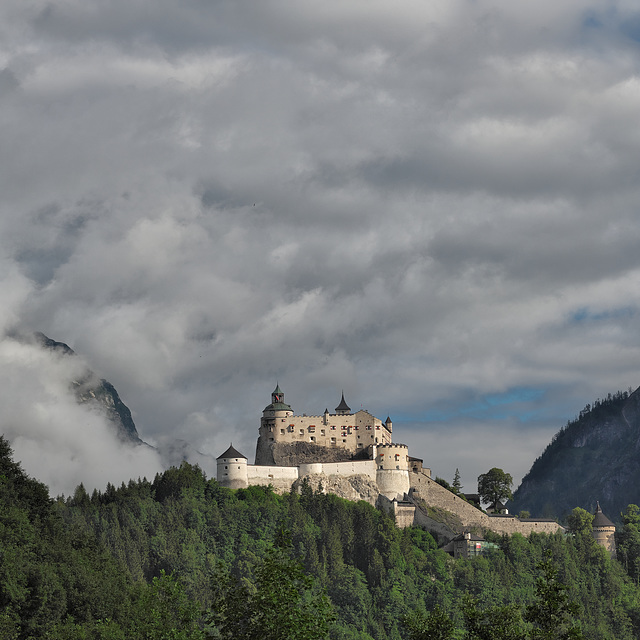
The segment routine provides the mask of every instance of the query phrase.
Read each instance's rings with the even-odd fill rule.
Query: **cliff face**
[[[255,461],[255,465],[280,466],[298,466],[305,463],[320,462],[341,462],[353,459],[352,453],[342,448],[328,448],[308,442],[282,443],[273,442],[269,443],[259,436],[257,444]]]
[[[629,503],[640,504],[640,388],[631,394],[619,393],[585,407],[578,418],[558,432],[541,457],[537,459],[517,490],[509,507],[512,513],[525,509],[535,516],[564,517],[573,507],[581,507],[593,512],[598,499],[604,512],[614,521],[619,520],[619,515]]]
[[[139,437],[129,408],[123,403],[114,387],[108,381],[99,378],[91,371],[87,369],[81,379],[72,381],[72,385],[77,401],[82,404],[92,404],[107,415],[106,416],[113,425],[120,440],[134,444],[145,444]],[[70,357],[75,356],[75,352],[65,343],[54,341],[41,333],[37,333],[34,338],[44,347]]]

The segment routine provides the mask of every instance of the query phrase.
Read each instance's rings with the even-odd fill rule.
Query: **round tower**
[[[409,480],[409,462],[408,449],[407,445],[401,444],[392,443],[388,444],[378,444],[376,448],[376,473],[378,488],[381,493],[390,499],[397,498],[401,500],[404,498],[404,494],[409,492],[410,483]]]
[[[616,554],[615,537],[615,525],[604,515],[598,501],[592,525],[592,531],[595,541],[609,552],[611,556],[615,558]]]
[[[231,445],[226,451],[217,458],[217,481],[223,486],[233,489],[245,488],[248,487],[248,477],[247,458],[239,452]]]

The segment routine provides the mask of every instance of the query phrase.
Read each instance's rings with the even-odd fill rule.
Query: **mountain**
[[[620,521],[620,514],[628,504],[640,504],[640,388],[632,393],[620,392],[586,406],[575,420],[571,421],[556,434],[541,456],[536,460],[516,491],[509,507],[513,514],[525,509],[535,516],[564,518],[575,506],[594,512],[598,500],[603,510],[613,521]]]
[[[82,404],[92,404],[103,411],[114,426],[120,440],[133,444],[146,444],[139,436],[129,408],[122,402],[117,391],[108,381],[101,379],[91,370],[87,369],[81,379],[72,381],[73,389],[78,402]],[[36,340],[41,346],[66,356],[75,357],[75,353],[67,344],[53,340],[39,332],[34,335]]]

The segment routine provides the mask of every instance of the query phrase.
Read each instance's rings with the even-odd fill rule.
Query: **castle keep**
[[[390,445],[392,441],[392,423],[389,417],[383,422],[363,409],[352,414],[342,394],[341,401],[332,414],[327,410],[320,416],[295,415],[290,405],[285,403],[284,394],[278,385],[271,395],[271,403],[264,408],[260,424],[256,453],[256,465],[275,464],[287,464],[282,458],[292,454],[297,459],[292,462],[313,461],[347,461],[358,455],[373,458],[371,447],[375,445]]]
[[[321,483],[325,491],[353,500],[362,500],[392,510],[399,526],[421,525],[448,539],[470,528],[478,531],[489,529],[499,533],[529,535],[532,531],[548,533],[563,529],[555,521],[536,519],[521,520],[509,515],[490,516],[483,512],[431,479],[430,470],[422,467],[422,459],[409,457],[408,446],[392,441],[392,420],[388,417],[384,422],[362,409],[352,413],[343,395],[333,414],[327,410],[321,415],[295,415],[278,384],[271,395],[271,403],[264,408],[260,422],[255,464],[250,465],[244,455],[231,446],[217,458],[217,480],[224,486],[235,489],[256,485],[271,485],[276,491],[285,492],[298,485],[305,479],[315,488]],[[443,510],[454,516],[446,523],[436,520],[431,516]]]

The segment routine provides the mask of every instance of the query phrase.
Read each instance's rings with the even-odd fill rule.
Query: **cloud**
[[[96,405],[78,404],[72,390],[72,382],[84,378],[86,365],[81,358],[66,356],[43,348],[34,341],[5,337],[0,343],[0,385],[2,389],[2,420],[3,434],[12,444],[15,458],[21,461],[26,470],[48,484],[52,494],[71,493],[81,481],[89,490],[93,488],[103,489],[109,481],[116,485],[131,478],[144,477],[152,478],[161,468],[159,457],[153,448],[142,446],[128,446],[119,441],[114,428]]]
[[[71,345],[99,375],[112,382],[133,412],[141,436],[150,442],[176,436],[215,458],[230,442],[251,457],[261,412],[277,379],[297,412],[315,413],[336,405],[343,387],[350,403],[393,418],[398,439],[426,446],[425,433],[460,433],[450,451],[485,471],[495,465],[490,448],[461,451],[467,432],[499,437],[507,471],[520,477],[539,452],[539,444],[597,396],[638,384],[638,199],[639,103],[637,13],[628,3],[614,2],[606,12],[589,0],[537,3],[534,8],[495,2],[408,2],[401,9],[384,2],[295,3],[282,0],[249,4],[157,1],[152,12],[144,2],[9,2],[0,6],[0,162],[0,263],[3,300],[0,322],[5,329],[37,330]],[[44,458],[52,460],[69,445],[67,435],[89,423],[100,433],[101,420],[63,402],[51,415],[62,437]],[[12,426],[16,447],[37,471],[35,447],[41,415]],[[515,389],[534,389],[534,400],[507,404],[499,415],[483,410],[485,398],[508,396]],[[66,482],[83,476],[82,463],[50,464],[68,470]],[[31,393],[53,404],[55,393],[40,381]],[[3,377],[27,365],[19,358],[1,365]],[[124,473],[133,466],[116,450]],[[447,438],[436,439],[444,461]],[[51,378],[67,373],[47,364]]]

